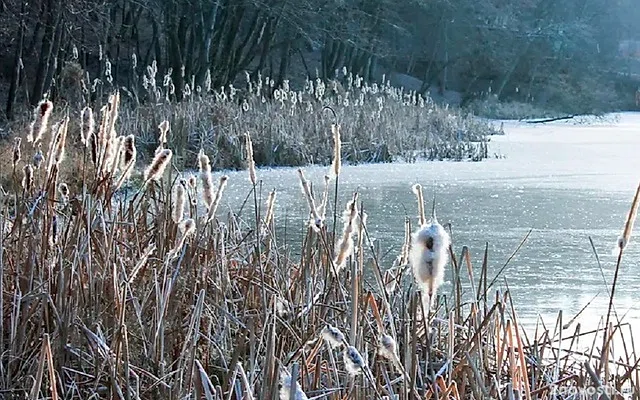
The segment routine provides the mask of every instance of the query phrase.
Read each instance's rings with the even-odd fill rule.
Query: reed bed
[[[162,141],[142,174],[144,183],[136,192],[119,190],[136,160],[135,143],[119,128],[118,97],[114,94],[105,108],[96,114],[95,133],[82,136],[87,155],[77,173],[84,177],[79,188],[67,186],[60,176],[61,143],[71,146],[80,144],[81,136],[68,135],[69,127],[83,123],[65,118],[47,127],[37,142],[17,143],[13,184],[5,189],[1,218],[0,279],[0,397],[39,399],[391,399],[578,398],[580,393],[602,393],[613,400],[627,390],[638,394],[639,361],[629,328],[615,314],[596,332],[584,332],[560,314],[553,328],[541,323],[533,336],[522,330],[506,281],[489,273],[487,253],[478,265],[472,262],[468,248],[443,240],[449,235],[434,217],[427,220],[422,203],[418,218],[405,220],[406,237],[391,265],[382,259],[368,235],[366,211],[358,193],[340,193],[340,160],[335,160],[325,182],[326,192],[310,190],[302,170],[301,202],[308,202],[310,219],[297,256],[285,245],[274,209],[277,193],[261,193],[260,171],[254,169],[252,135],[245,136],[244,153],[249,172],[246,181],[233,182],[213,171],[206,150],[199,154],[200,178],[180,173],[176,167],[171,148]],[[411,264],[424,262],[428,279],[438,276],[431,263],[448,268],[453,290],[448,294],[436,285],[415,284]],[[241,212],[218,207],[226,185],[245,185],[250,200]],[[593,342],[585,352],[583,342],[604,332],[604,347]],[[338,126],[326,144],[342,145]],[[621,339],[625,347],[613,349],[613,338]],[[417,244],[423,246],[424,257],[415,257]],[[340,159],[341,148],[331,150]]]

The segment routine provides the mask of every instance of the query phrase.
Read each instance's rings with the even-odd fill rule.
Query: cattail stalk
[[[413,191],[417,198],[418,204],[419,218],[420,226],[424,225],[426,222],[423,194],[422,187],[420,184],[415,184],[412,188]]]
[[[167,139],[169,128],[169,123],[166,119],[159,124],[158,128],[160,133],[159,138],[159,143],[161,147],[165,144],[167,143]]]

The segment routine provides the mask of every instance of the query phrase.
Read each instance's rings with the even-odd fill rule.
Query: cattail
[[[343,359],[347,372],[353,377],[357,376],[361,372],[364,370],[365,365],[364,360],[356,348],[352,346],[348,346],[343,354]]]
[[[271,191],[267,199],[267,206],[266,217],[265,217],[263,229],[266,231],[269,227],[273,218],[274,211],[274,207],[276,195],[276,191],[274,190],[272,191]]]
[[[341,168],[341,142],[340,125],[332,124],[331,128],[332,130],[334,141],[334,156],[332,164],[332,171],[335,177],[339,176]]]
[[[290,400],[292,397],[292,391],[294,394],[294,400],[308,400],[308,398],[302,390],[297,382],[292,382],[292,378],[286,370],[281,376],[281,386],[279,394],[280,400]]]
[[[53,109],[53,105],[51,101],[47,100],[42,100],[34,110],[34,119],[30,126],[30,131],[27,137],[27,141],[35,144],[41,140],[48,127],[49,119],[51,115]]]
[[[426,222],[423,197],[422,186],[419,184],[415,184],[412,188],[413,191],[417,198],[418,204],[419,218],[420,226],[424,225]]]
[[[397,358],[397,344],[394,338],[388,334],[384,334],[379,339],[378,353],[382,357],[394,362]]]
[[[29,164],[28,164],[24,166],[23,171],[22,187],[26,192],[30,191],[33,185],[33,167]]]
[[[276,300],[276,312],[278,316],[279,317],[284,320],[288,320],[291,314],[291,304],[285,299],[281,297],[277,297]]]
[[[159,124],[158,128],[160,133],[159,137],[159,141],[160,147],[165,144],[167,143],[167,136],[169,129],[169,123],[166,119]]]
[[[444,276],[444,268],[448,258],[448,253],[450,242],[449,236],[442,225],[440,225],[434,215],[429,223],[421,226],[413,235],[409,257],[416,281],[423,291],[423,295],[428,296],[429,306],[433,305],[435,298],[436,291],[441,284]]]
[[[353,242],[352,235],[354,231],[354,224],[357,214],[357,193],[355,193],[352,201],[349,202],[343,214],[343,221],[344,223],[342,236],[337,246],[338,252],[333,262],[338,273],[344,266],[348,257],[353,253]]]
[[[207,223],[211,221],[215,216],[215,214],[220,202],[228,180],[228,178],[226,175],[221,177],[219,183],[213,203],[209,209],[207,219]]]
[[[308,203],[310,209],[310,213],[312,217],[310,222],[310,226],[316,231],[320,231],[323,223],[323,219],[320,216],[316,207],[314,199],[311,193],[310,184],[306,179],[302,170],[299,167],[298,172],[303,192]]]
[[[92,109],[89,107],[85,107],[81,113],[81,142],[87,147],[90,145],[95,128],[95,122]]]
[[[199,161],[200,173],[200,177],[202,182],[203,190],[203,201],[207,208],[210,209],[213,203],[214,197],[213,178],[212,178],[210,161],[208,156],[205,154],[203,149],[201,149],[198,157]]]
[[[324,176],[324,181],[325,183],[324,188],[321,205],[320,204],[319,210],[320,218],[325,221],[328,201],[329,187],[330,178],[329,174]]]
[[[178,183],[175,187],[174,192],[174,202],[172,212],[172,218],[175,223],[179,223],[182,219],[184,214],[186,199],[185,188],[182,183]]]
[[[59,188],[58,188],[61,198],[61,203],[63,204],[67,204],[69,197],[69,189],[66,183],[60,183]]]
[[[125,150],[124,144],[125,138],[124,136],[120,136],[115,139],[116,147],[115,155],[111,163],[109,172],[112,177],[116,175],[121,164],[121,158],[124,156]]]
[[[256,174],[254,157],[253,150],[252,141],[249,133],[246,133],[245,136],[246,144],[247,158],[247,162],[249,173],[249,178],[252,185],[256,185]]]
[[[153,160],[149,167],[145,170],[144,175],[145,182],[154,181],[158,181],[162,176],[165,170],[171,159],[172,155],[172,151],[169,149],[165,149],[156,155]]]
[[[115,190],[118,190],[122,185],[130,176],[132,172],[136,161],[137,151],[135,145],[135,135],[129,135],[124,138],[121,147],[119,157],[120,163],[120,167],[122,172],[117,182],[114,186]]]
[[[14,139],[13,152],[13,160],[12,158],[13,164],[13,168],[15,169],[18,163],[21,159],[21,140],[23,140],[19,137],[15,137]]]
[[[38,144],[38,148],[36,152],[33,157],[33,164],[36,169],[40,169],[39,168],[44,160],[44,158],[41,147],[41,144]]]
[[[631,207],[627,215],[623,232],[622,236],[619,237],[617,243],[618,249],[616,250],[620,251],[624,250],[628,244],[630,240],[633,229],[634,223],[637,215],[638,207],[640,203],[640,183],[636,190],[632,203]]]
[[[185,219],[178,224],[178,232],[176,238],[176,242],[175,246],[167,255],[168,259],[170,260],[174,258],[182,248],[187,237],[188,237],[195,233],[196,225],[194,219]]]
[[[189,190],[189,194],[190,200],[192,206],[197,206],[197,179],[195,175],[191,174],[187,180],[187,186]]]
[[[334,349],[339,347],[345,343],[345,335],[337,328],[331,325],[327,325],[321,332],[322,337],[329,346],[330,348]]]

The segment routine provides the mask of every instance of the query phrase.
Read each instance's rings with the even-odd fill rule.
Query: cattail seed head
[[[396,360],[397,354],[397,344],[394,338],[387,334],[385,334],[380,337],[379,342],[378,352],[382,357],[392,361]]]
[[[184,244],[186,239],[187,238],[195,233],[196,227],[195,221],[189,218],[181,221],[178,225],[178,231],[176,236],[176,240],[174,248],[170,250],[167,256],[170,260],[177,256]]]
[[[160,145],[163,145],[167,143],[167,136],[169,129],[169,123],[166,119],[160,123],[158,127],[159,131],[159,141]]]
[[[123,144],[121,150],[122,153],[120,157],[120,167],[124,172],[130,166],[134,164],[136,159],[137,153],[135,145],[135,135],[129,135],[124,138]]]
[[[308,400],[307,396],[302,390],[297,382],[292,382],[292,378],[288,372],[284,371],[281,375],[279,396],[280,400],[290,400],[293,392],[295,400]]]
[[[51,115],[53,108],[53,103],[48,100],[42,100],[37,106],[34,111],[34,119],[30,126],[30,131],[27,137],[27,141],[35,144],[39,142],[48,128],[49,119]]]
[[[203,190],[203,201],[207,208],[210,208],[213,203],[214,197],[213,178],[212,178],[210,161],[208,156],[204,153],[204,149],[201,149],[198,157],[199,161],[200,177],[202,182]]]
[[[628,244],[630,240],[639,205],[640,205],[640,183],[637,188],[629,211],[626,218],[625,223],[624,229],[622,235],[618,238],[617,243],[617,251],[623,251]]]
[[[343,219],[344,223],[342,236],[337,246],[338,252],[333,262],[338,273],[344,266],[348,257],[353,253],[353,240],[352,236],[354,232],[354,222],[357,216],[357,193],[355,193],[352,201],[348,202],[346,209],[343,214]]]
[[[23,171],[22,187],[25,191],[29,192],[31,189],[33,185],[33,167],[29,164],[28,164],[24,166]]]
[[[247,162],[249,173],[249,177],[250,181],[254,186],[256,183],[256,173],[252,141],[249,133],[246,133],[245,136],[246,146],[247,158]]]
[[[41,147],[41,144],[38,144],[38,148],[36,152],[33,157],[33,164],[36,169],[39,169],[44,160],[44,158]]]
[[[343,359],[345,364],[345,368],[349,374],[353,377],[357,375],[362,372],[365,366],[364,360],[356,348],[352,346],[348,346],[343,355]]]
[[[169,149],[165,149],[158,153],[154,158],[152,162],[149,166],[144,173],[145,182],[154,181],[158,181],[162,176],[171,159],[172,155],[172,151]]]
[[[179,223],[182,219],[184,214],[186,199],[185,187],[180,183],[175,185],[174,194],[174,200],[172,212],[172,218],[175,223]]]
[[[335,177],[339,176],[341,168],[341,142],[340,125],[332,124],[331,128],[334,140],[334,155],[332,165],[332,171]]]
[[[322,337],[330,347],[330,348],[334,349],[342,346],[345,342],[345,335],[337,328],[331,325],[327,325],[321,332]]]
[[[319,210],[320,218],[325,221],[328,201],[329,187],[330,179],[331,179],[329,175],[325,175],[324,178],[324,184],[325,182],[323,193],[321,205],[320,204]]]
[[[14,137],[13,153],[13,157],[12,159],[13,165],[14,170],[21,159],[21,144],[22,138],[18,137]]]
[[[62,204],[65,205],[68,203],[69,195],[69,189],[66,183],[60,183],[58,190],[60,194],[60,199]]]
[[[422,226],[413,234],[409,257],[414,275],[416,281],[423,291],[424,295],[428,296],[429,304],[433,305],[437,290],[442,283],[444,275],[444,268],[448,260],[448,256],[450,241],[449,235],[444,228],[434,219],[429,223]]]
[[[207,219],[207,223],[211,221],[214,217],[220,202],[228,181],[228,177],[225,175],[220,178],[218,188],[216,192],[215,197],[211,206],[209,209]]]
[[[299,167],[298,172],[303,193],[307,201],[310,211],[311,216],[310,225],[313,230],[317,232],[321,230],[323,224],[323,220],[321,217],[315,204],[315,201],[311,193],[311,190],[309,182],[306,179],[303,171]]]
[[[276,190],[271,191],[267,199],[266,205],[267,205],[266,217],[265,217],[263,226],[262,227],[262,234],[266,234],[270,226],[273,219],[276,194]]]
[[[81,113],[81,142],[87,147],[90,145],[92,136],[93,136],[95,128],[95,122],[93,114],[93,110],[89,107],[85,107]]]

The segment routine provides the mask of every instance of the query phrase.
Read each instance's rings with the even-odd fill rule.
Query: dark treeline
[[[384,72],[396,77],[400,83],[410,77],[423,92],[432,87],[442,95],[448,90],[460,93],[462,104],[481,98],[535,103],[575,113],[632,105],[637,84],[628,58],[621,57],[621,43],[625,43],[626,56],[640,34],[640,9],[634,0],[421,0],[119,0],[115,1],[77,0],[0,0],[0,67],[5,117],[11,118],[19,104],[36,104],[45,94],[86,102],[93,88],[111,85],[127,88],[135,99],[142,100],[142,87],[152,77],[162,84],[169,76],[176,101],[186,91],[228,85],[247,73],[273,77],[277,86],[287,79],[303,79],[307,76],[329,79],[344,67],[368,80],[379,79]]]

